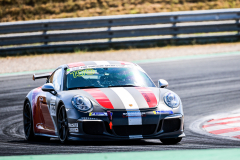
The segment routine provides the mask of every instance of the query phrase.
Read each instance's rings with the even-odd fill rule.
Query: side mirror
[[[168,86],[168,82],[167,81],[163,79],[159,79],[158,82],[158,87],[161,88],[167,88]]]
[[[56,92],[52,83],[47,83],[42,86],[42,91],[49,92],[55,95],[56,94],[58,93]]]

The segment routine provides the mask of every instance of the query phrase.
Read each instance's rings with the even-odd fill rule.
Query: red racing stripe
[[[240,116],[235,116],[237,117],[229,117],[217,119],[209,120],[208,122],[218,121],[223,120],[232,119],[236,118],[240,118]]]
[[[95,98],[99,104],[105,108],[110,109],[114,109],[113,105],[112,104],[106,95],[99,89],[82,89],[87,92]]]
[[[230,128],[217,130],[211,131],[208,133],[217,134],[221,134],[225,133],[232,132],[240,131],[240,127],[236,127],[234,128]]]
[[[81,62],[77,62],[75,63],[71,63],[67,64],[69,67],[70,68],[82,66],[85,66],[85,64]]]
[[[236,136],[232,137],[235,138],[240,139],[240,135]]]
[[[222,125],[234,123],[240,123],[240,120],[236,121],[231,121],[219,123],[210,124],[206,125],[203,125],[202,128],[205,128],[213,126]]]
[[[148,104],[149,108],[154,107],[157,105],[157,100],[154,94],[149,88],[141,87],[135,87],[142,95],[145,99]]]

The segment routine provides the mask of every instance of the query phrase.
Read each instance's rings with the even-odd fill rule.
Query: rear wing
[[[52,73],[46,73],[42,74],[38,74],[38,75],[33,74],[33,79],[35,82],[35,79],[47,78],[51,76]]]

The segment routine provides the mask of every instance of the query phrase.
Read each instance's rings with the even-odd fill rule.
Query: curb
[[[210,133],[206,131],[206,130],[201,127],[208,122],[208,121],[221,118],[229,117],[233,117],[235,112],[235,114],[236,116],[236,113],[240,113],[240,109],[227,113],[223,113],[210,115],[199,119],[193,122],[189,125],[189,129],[193,132],[197,134],[201,134],[201,135],[213,137],[219,139],[225,139],[237,141],[240,141],[240,139],[235,138],[227,136],[223,136],[215,134]]]

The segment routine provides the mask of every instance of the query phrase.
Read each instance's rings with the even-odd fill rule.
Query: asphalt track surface
[[[185,116],[185,132],[186,136],[178,145],[164,145],[158,140],[123,141],[103,142],[75,142],[65,145],[61,144],[56,138],[48,142],[28,142],[23,138],[22,111],[23,101],[26,95],[31,89],[42,85],[46,80],[41,80],[33,81],[31,75],[4,77],[0,77],[0,156],[7,155],[26,155],[41,154],[90,153],[101,152],[146,151],[171,150],[192,149],[225,148],[240,148],[240,141],[226,140],[219,138],[210,137],[192,132],[188,127],[193,121],[208,115],[227,112],[234,110],[239,109],[240,105],[240,56],[225,56],[223,57],[198,59],[142,64],[143,69],[149,74],[156,84],[159,78],[166,79],[169,83],[169,88],[178,94],[181,98],[183,103]]]

